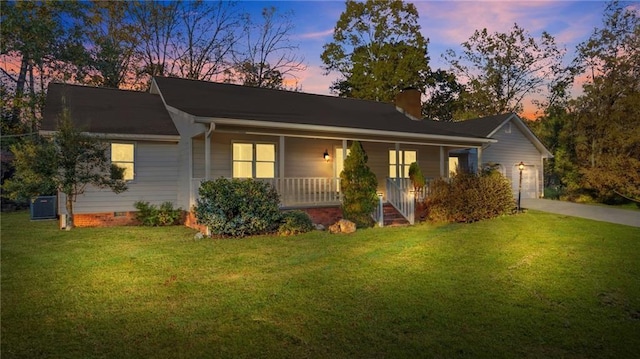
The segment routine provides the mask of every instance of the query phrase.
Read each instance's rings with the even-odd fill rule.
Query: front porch
[[[369,133],[347,138],[344,133],[312,133],[308,131],[257,129],[252,131],[227,124],[216,124],[212,122],[207,132],[195,134],[189,144],[190,169],[189,207],[195,206],[200,183],[204,180],[219,178],[252,178],[270,183],[280,195],[281,207],[285,209],[298,208],[302,209],[340,206],[342,199],[339,177],[353,141],[359,141],[367,154],[369,167],[378,179],[379,209],[371,216],[382,225],[383,204],[391,204],[409,223],[414,224],[416,195],[420,201],[429,193],[429,185],[416,192],[407,176],[411,163],[417,162],[426,178],[447,178],[450,172],[458,167],[469,168],[481,162],[482,140],[470,139],[453,139],[438,137],[436,142],[431,139],[418,141],[409,133],[395,138],[390,133],[385,137],[374,137]],[[472,153],[463,151],[472,148]]]
[[[337,207],[341,205],[343,197],[340,188],[340,178],[299,177],[287,177],[285,178],[277,178],[257,179],[273,185],[280,196],[280,206],[284,209],[327,207]],[[393,207],[412,225],[415,220],[415,202],[424,200],[428,196],[430,179],[427,184],[416,192],[409,179],[398,179],[386,178],[384,192],[379,192],[379,206],[372,216],[381,227],[384,222],[384,214],[383,205],[387,204]],[[198,191],[201,183],[206,180],[203,178],[192,178],[191,185],[190,207],[195,206],[199,195]]]

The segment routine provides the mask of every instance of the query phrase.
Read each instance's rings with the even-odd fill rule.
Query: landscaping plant
[[[375,175],[367,165],[368,158],[366,153],[358,141],[354,141],[350,148],[350,153],[344,161],[344,169],[340,175],[340,185],[343,195],[342,211],[344,218],[356,223],[357,227],[371,227],[374,223],[371,215],[378,204],[378,200],[376,192],[377,188],[377,179]]]
[[[155,205],[149,203],[149,202],[138,201],[133,204],[137,210],[136,217],[141,223],[142,225],[149,226],[164,226],[177,224],[180,220],[182,211],[181,208],[175,209],[174,210],[172,202],[165,202],[161,204],[159,208]]]
[[[11,199],[30,198],[45,194],[53,194],[60,192],[66,195],[65,205],[67,213],[67,229],[73,228],[74,204],[78,196],[82,195],[89,186],[100,188],[107,188],[118,194],[127,190],[127,185],[123,177],[124,169],[110,162],[108,155],[108,144],[95,137],[89,136],[74,126],[72,114],[65,108],[59,120],[57,131],[49,138],[41,138],[37,141],[26,141],[12,146],[11,151],[16,157],[14,163],[16,172],[11,180],[4,181],[3,189]]]
[[[308,232],[313,230],[314,228],[313,224],[309,216],[306,212],[298,210],[292,211],[287,211],[282,214],[282,220],[281,224],[278,229],[278,234],[285,236],[294,235]]]
[[[278,228],[281,217],[279,206],[279,196],[274,187],[268,183],[251,179],[230,179],[220,178],[215,180],[203,182],[198,190],[200,196],[195,207],[195,215],[198,223],[208,226],[213,234],[226,236],[241,237],[271,232]]]
[[[425,201],[426,208],[428,209],[427,218],[432,221],[439,222],[473,222],[496,217],[510,213],[514,207],[514,199],[509,181],[496,171],[486,171],[481,174],[461,172],[456,174],[447,181],[440,179],[435,180],[430,187],[430,194]]]

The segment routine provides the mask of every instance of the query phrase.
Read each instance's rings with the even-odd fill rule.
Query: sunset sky
[[[515,22],[538,39],[543,30],[549,32],[560,46],[566,47],[568,52],[566,61],[570,61],[577,44],[587,39],[596,27],[601,27],[601,20],[606,3],[601,1],[413,1],[419,13],[419,22],[424,36],[430,39],[428,49],[432,68],[448,68],[441,56],[447,49],[460,50],[460,44],[468,39],[476,29],[487,28],[489,32],[508,32]],[[280,11],[293,11],[296,25],[292,39],[298,45],[308,67],[306,71],[298,76],[303,92],[322,94],[330,94],[329,88],[336,75],[324,76],[320,56],[324,44],[331,41],[333,29],[340,15],[345,9],[345,1],[254,1],[240,3],[239,6],[258,18],[263,7],[274,6]]]

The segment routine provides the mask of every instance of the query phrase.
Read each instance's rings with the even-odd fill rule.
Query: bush
[[[409,177],[416,192],[422,189],[426,184],[426,180],[417,162],[414,162],[410,164],[409,171]]]
[[[282,221],[280,226],[278,229],[278,234],[283,236],[294,235],[308,232],[313,230],[314,228],[313,224],[309,216],[306,212],[298,210],[288,211],[282,214]]]
[[[563,187],[558,186],[552,186],[548,187],[544,187],[544,198],[549,199],[558,200],[563,196],[565,192]]]
[[[272,232],[278,227],[281,217],[279,206],[279,196],[274,187],[267,183],[250,179],[231,179],[220,178],[215,180],[203,182],[199,189],[200,197],[195,208],[195,214],[197,222],[210,228],[213,234],[226,236],[241,237]]]
[[[491,218],[510,213],[513,209],[515,204],[509,181],[498,173],[494,172],[489,172],[484,174],[458,173],[448,181],[441,179],[433,181],[425,204],[428,210],[427,217],[430,221],[447,222],[473,222]]]
[[[341,180],[340,184],[343,195],[342,211],[344,218],[356,223],[357,227],[370,227],[375,224],[371,216],[377,205],[379,200],[376,193],[377,189],[377,180],[376,176],[367,165],[368,158],[364,150],[358,141],[354,141],[350,149],[350,153],[344,161],[344,169],[340,175]]]
[[[177,224],[181,217],[182,212],[181,208],[175,209],[174,210],[172,202],[165,202],[161,204],[159,208],[156,206],[149,203],[149,202],[138,201],[133,204],[137,210],[136,217],[144,226],[165,226]]]

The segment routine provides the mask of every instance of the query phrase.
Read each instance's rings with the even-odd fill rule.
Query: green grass
[[[58,231],[55,222],[29,222],[27,214],[2,214],[1,273],[1,358],[355,358],[399,357],[468,358],[529,358],[552,357],[581,358],[627,358],[640,356],[640,229],[531,211],[527,213],[468,225],[429,225],[363,230],[351,235],[330,235],[321,231],[295,237],[257,237],[238,240],[193,240],[194,231],[181,227],[161,228],[123,227]]]

